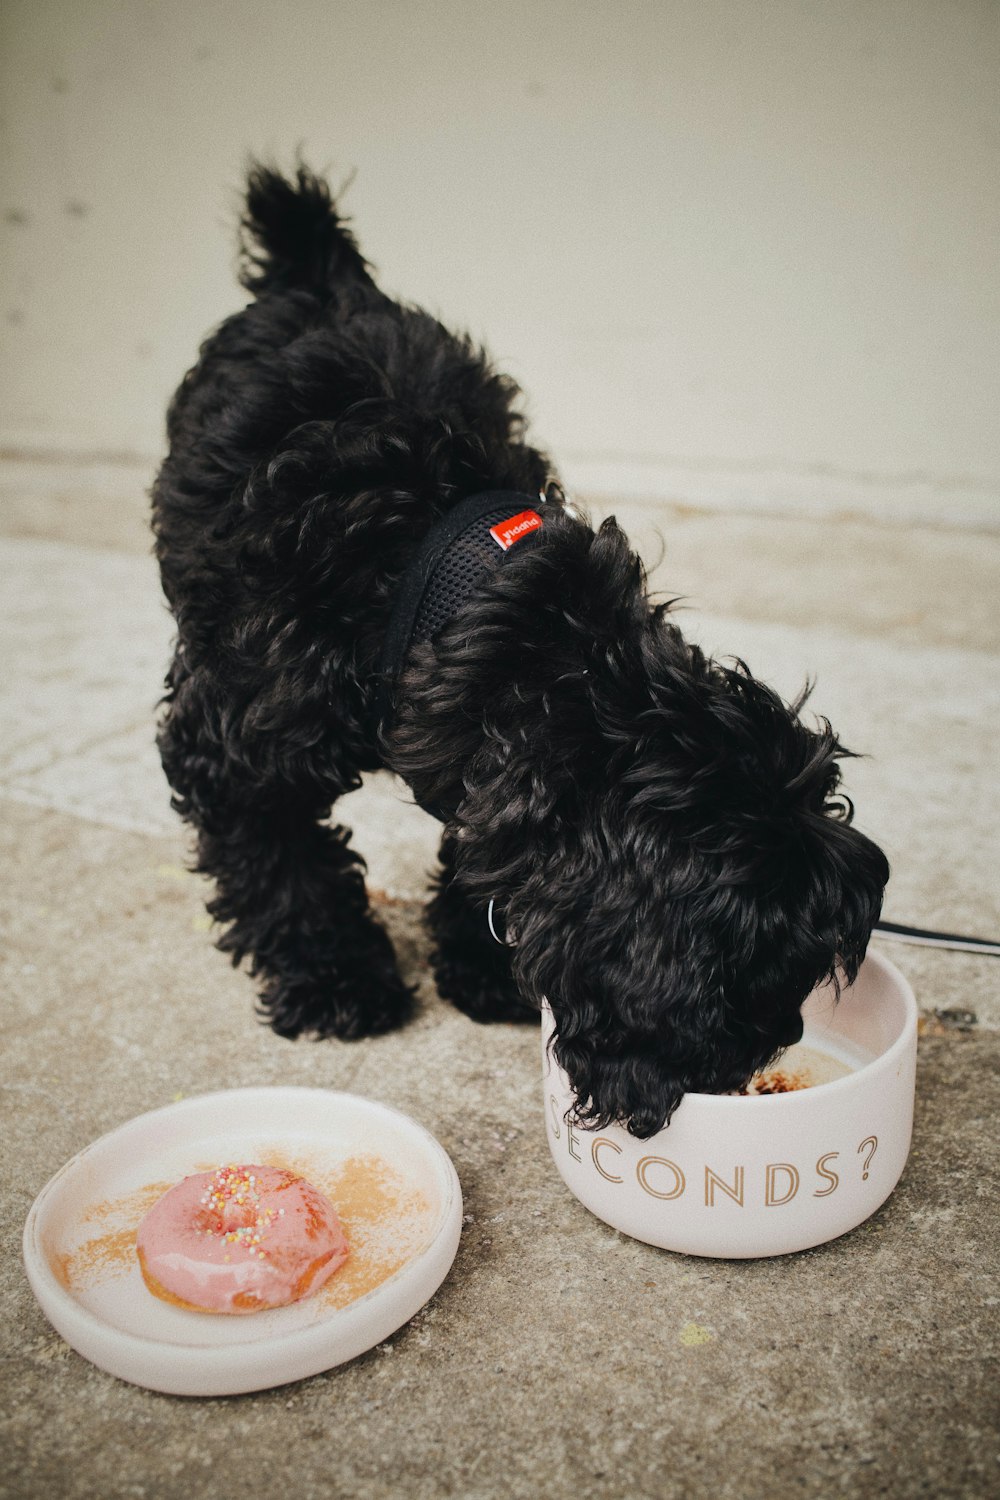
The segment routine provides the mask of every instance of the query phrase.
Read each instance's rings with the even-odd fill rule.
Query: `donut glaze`
[[[345,1262],[349,1247],[331,1202],[303,1178],[285,1169],[255,1165],[226,1165],[213,1172],[188,1176],[159,1199],[138,1227],[136,1247],[143,1278],[149,1290],[162,1299],[194,1311],[242,1315],[288,1304],[314,1293]]]

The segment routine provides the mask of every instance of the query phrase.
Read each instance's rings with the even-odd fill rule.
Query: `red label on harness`
[[[509,519],[498,523],[490,528],[490,535],[505,552],[525,536],[541,528],[543,524],[542,519],[535,510],[526,510]]]

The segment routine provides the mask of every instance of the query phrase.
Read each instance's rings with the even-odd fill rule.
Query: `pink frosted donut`
[[[141,1272],[149,1290],[166,1301],[197,1311],[232,1314],[245,1314],[294,1302],[314,1293],[346,1260],[348,1245],[333,1206],[315,1187],[289,1170],[257,1165],[226,1165],[216,1171],[186,1177],[157,1201],[139,1225],[136,1244]]]

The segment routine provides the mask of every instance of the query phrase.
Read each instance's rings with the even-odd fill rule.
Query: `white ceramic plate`
[[[272,1387],[319,1373],[369,1350],[409,1320],[439,1287],[455,1258],[461,1229],[462,1201],[458,1177],[447,1153],[425,1129],[403,1114],[362,1097],[319,1089],[280,1087],[232,1090],[191,1098],[137,1117],[94,1142],[69,1161],[44,1187],[30,1210],[24,1233],[24,1262],[35,1297],[55,1328],[71,1346],[95,1365],[127,1381],[174,1395],[225,1395]],[[352,1248],[348,1261],[317,1294],[291,1306],[244,1316],[201,1314],[169,1305],[147,1291],[133,1250],[136,1226],[160,1193],[186,1175],[238,1162],[292,1167],[326,1193],[337,1208]]]

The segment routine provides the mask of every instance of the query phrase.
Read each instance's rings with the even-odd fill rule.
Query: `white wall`
[[[388,286],[473,329],[527,388],[537,433],[584,492],[706,502],[841,507],[977,520],[1000,516],[998,193],[1000,6],[991,0],[619,0],[509,0],[506,4],[315,0],[5,0],[3,28],[3,439],[9,448],[156,454],[166,399],[207,328],[243,300],[231,274],[236,191],[247,151],[274,152],[286,164],[299,143],[312,164],[358,173],[348,199],[362,243]]]

